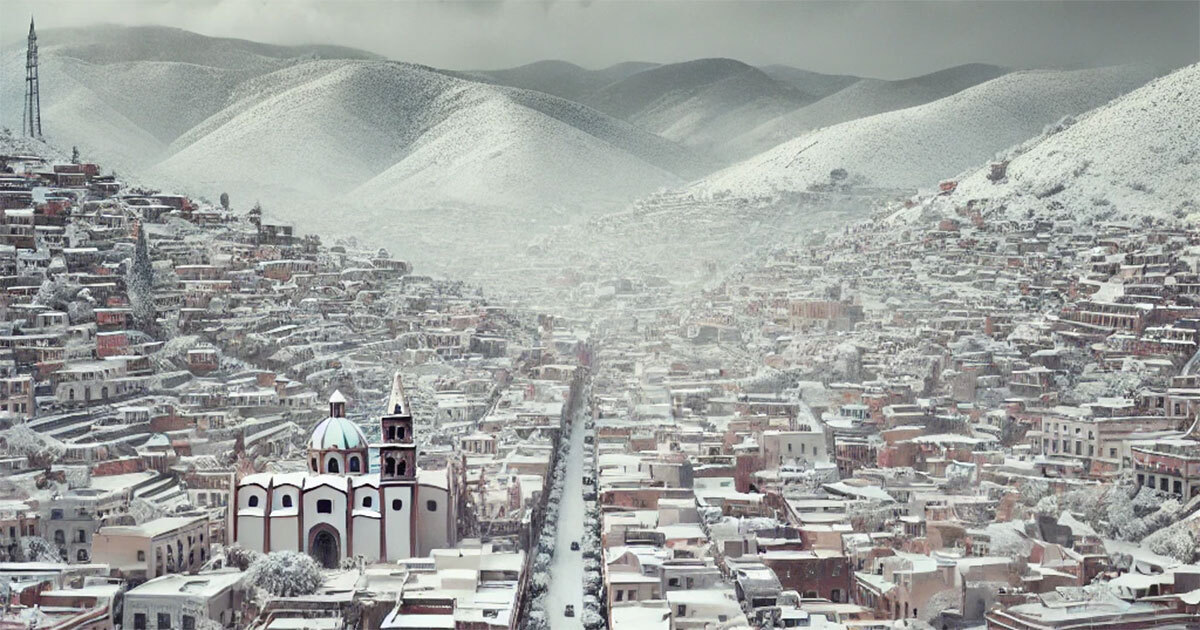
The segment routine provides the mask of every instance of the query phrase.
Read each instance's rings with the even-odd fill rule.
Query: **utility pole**
[[[25,105],[23,112],[23,128],[22,133],[32,137],[42,137],[40,106],[40,94],[38,72],[37,36],[35,31],[33,18],[31,18],[27,49]]]

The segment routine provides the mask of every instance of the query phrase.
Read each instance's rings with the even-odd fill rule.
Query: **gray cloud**
[[[207,34],[278,43],[334,43],[367,49],[393,58],[453,69],[499,68],[555,57],[595,68],[629,60],[669,62],[701,57],[726,56],[757,64],[782,63],[819,71],[892,78],[910,76],[966,62],[985,62],[1014,67],[1094,66],[1130,62],[1150,62],[1175,66],[1200,60],[1200,0],[1153,2],[1062,1],[1044,2],[905,1],[901,2],[766,2],[597,0],[590,2],[531,0],[427,1],[203,0],[0,0],[0,35],[9,43],[22,37],[26,16],[35,12],[42,28],[105,22],[170,25]]]

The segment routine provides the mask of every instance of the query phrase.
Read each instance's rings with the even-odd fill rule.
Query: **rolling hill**
[[[813,101],[817,97],[768,76],[761,70],[732,59],[701,59],[650,68],[608,85],[592,95],[586,103],[613,116],[627,120],[644,129],[684,145],[708,152],[719,158],[729,158],[725,143],[762,123]]]
[[[613,204],[705,174],[713,165],[681,146],[577,103],[534,91],[469,80],[458,73],[382,60],[366,52],[327,46],[282,47],[204,36],[172,28],[108,26],[94,29],[47,31],[40,37],[43,117],[47,139],[60,146],[78,146],[84,154],[122,172],[212,197],[223,191],[282,210],[301,204],[314,206],[350,200],[380,207],[475,203],[492,208],[524,209],[542,199],[544,206],[585,208]],[[4,52],[3,102],[21,102],[24,46]],[[597,83],[641,69],[635,63],[597,72]],[[20,107],[5,107],[4,125],[20,129]]]
[[[784,65],[774,64],[759,67],[759,69],[772,78],[795,88],[809,95],[815,100],[826,97],[864,79],[850,75],[829,75]]]
[[[374,207],[422,207],[446,203],[501,207],[554,206],[572,201],[578,206],[618,202],[675,182],[700,171],[700,162],[675,145],[579,105],[539,93],[470,82],[420,66],[390,62],[317,61],[301,64],[256,79],[237,90],[237,101],[179,138],[156,171],[177,181],[193,180],[247,194],[266,186],[281,198],[326,198],[346,194],[351,202]],[[599,201],[600,191],[609,191],[605,201]]]
[[[908,79],[889,81],[874,79],[861,79],[828,94],[812,103],[785,113],[757,125],[729,141],[729,153],[743,157],[761,152],[815,129],[890,111],[926,104],[952,95],[1005,74],[1009,70],[985,64],[967,64]]]
[[[972,199],[983,199],[1017,217],[1034,212],[1066,208],[1079,219],[1136,215],[1189,217],[1192,221],[1200,219],[1200,65],[1192,65],[1173,72],[1092,111],[1068,125],[1056,126],[1051,132],[1006,152],[1010,162],[1003,180],[992,182],[986,167],[965,177],[951,196],[944,198],[951,203],[963,204]]]
[[[237,86],[250,79],[304,60],[319,58],[373,59],[374,54],[333,46],[273,46],[240,40],[207,37],[179,29],[153,26],[127,27],[107,25],[90,28],[52,29],[39,34],[40,68],[44,129],[49,140],[63,146],[78,146],[81,151],[124,171],[139,171],[157,162],[168,145],[188,129],[223,108]],[[0,101],[6,104],[0,115],[0,123],[13,129],[21,129],[20,108],[6,105],[22,102],[25,55],[24,42],[5,51],[0,59]]]
[[[655,67],[659,64],[640,62],[627,62],[596,70],[589,70],[568,62],[559,60],[544,60],[509,69],[470,72],[462,74],[463,78],[541,92],[569,100],[587,103],[595,92],[610,84],[624,79],[641,71]]]
[[[708,177],[690,186],[695,194],[752,198],[805,190],[827,184],[834,169],[846,169],[851,184],[861,187],[908,189],[935,185],[939,179],[950,177],[987,160],[997,152],[1039,134],[1043,128],[1066,116],[1083,113],[1139,86],[1153,76],[1151,69],[1135,65],[1075,71],[1024,71],[1011,73],[928,104],[866,117],[810,132]]]

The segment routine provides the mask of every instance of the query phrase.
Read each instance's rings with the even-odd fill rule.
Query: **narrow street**
[[[564,490],[561,503],[554,557],[550,573],[550,583],[547,595],[547,615],[551,628],[558,630],[564,628],[582,628],[584,563],[581,551],[571,550],[571,543],[580,541],[584,531],[584,507],[582,481],[586,417],[592,411],[585,402],[580,408],[572,424]],[[574,617],[564,616],[565,605],[574,605]]]

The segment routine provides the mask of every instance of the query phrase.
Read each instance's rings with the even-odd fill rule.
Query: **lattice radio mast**
[[[23,134],[34,137],[42,137],[40,106],[40,94],[38,72],[37,36],[35,31],[33,18],[31,17],[27,51],[25,105],[23,112]]]

